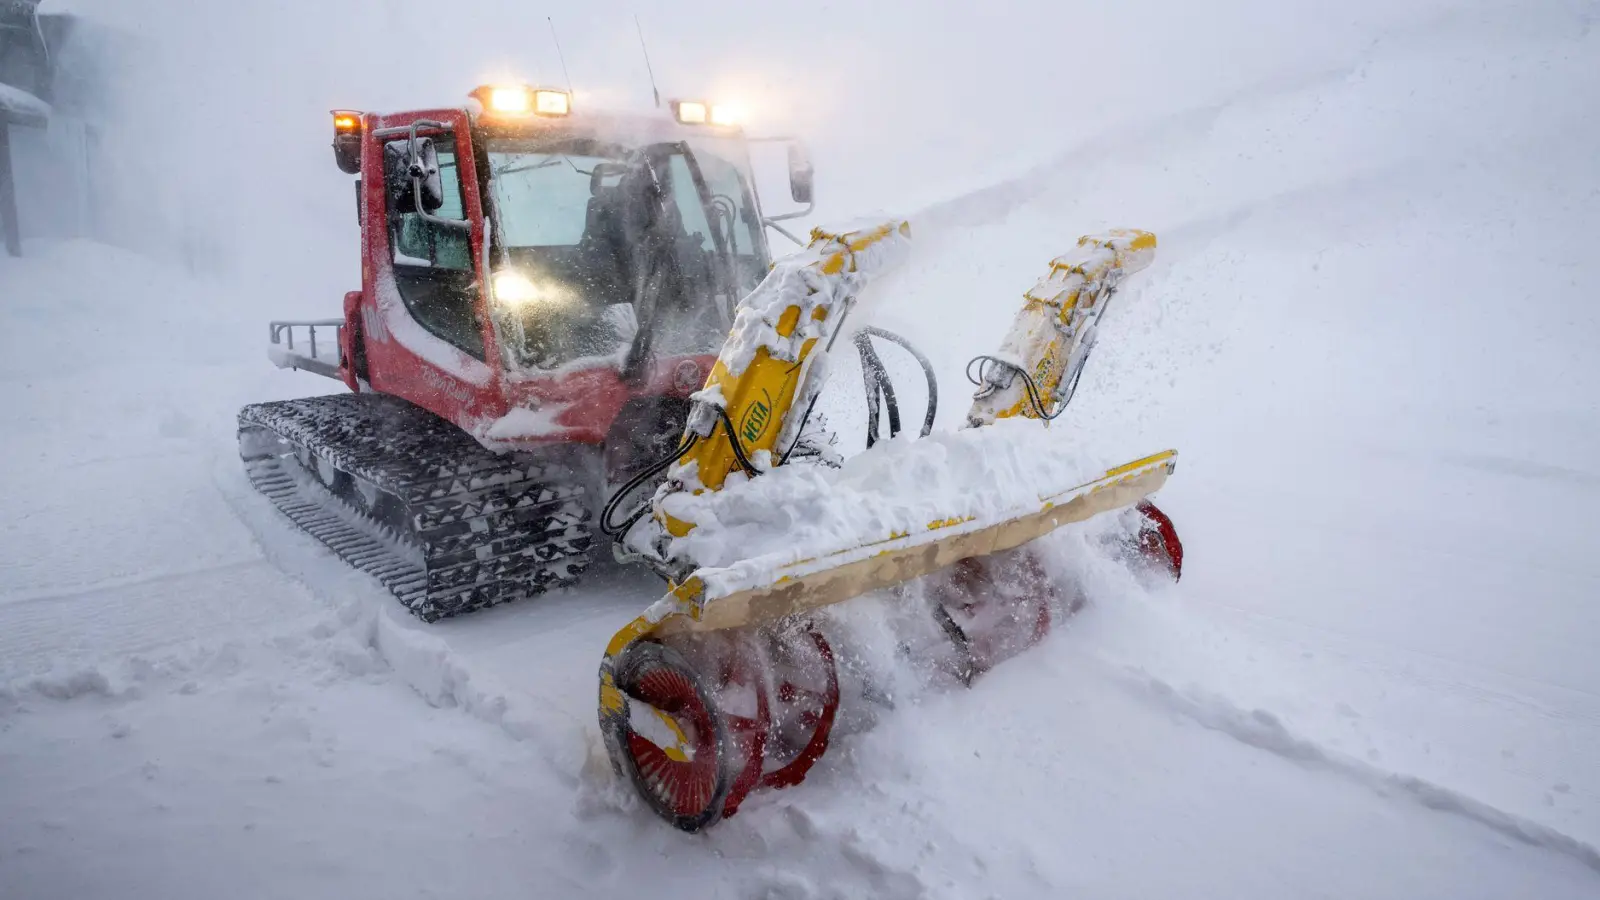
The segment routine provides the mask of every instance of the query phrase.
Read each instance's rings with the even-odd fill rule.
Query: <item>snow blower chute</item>
[[[680,446],[613,496],[601,521],[622,552],[647,563],[670,581],[668,593],[613,636],[599,669],[599,720],[610,758],[658,814],[683,830],[698,831],[735,812],[752,789],[796,785],[827,748],[841,699],[836,655],[813,614],[825,606],[919,581],[963,682],[1037,641],[1049,628],[1059,598],[1027,544],[1059,527],[1133,505],[1143,514],[1132,547],[1177,576],[1182,550],[1169,520],[1144,498],[1161,487],[1176,464],[1171,450],[1085,477],[1049,438],[1048,426],[1072,398],[1107,303],[1125,276],[1147,266],[1157,244],[1152,233],[1120,230],[1082,238],[1030,292],[1000,352],[973,360],[977,390],[963,430],[931,435],[931,409],[920,438],[874,443],[882,398],[888,408],[891,435],[899,429],[893,394],[871,338],[900,339],[873,328],[856,334],[869,396],[869,449],[842,464],[812,444],[806,430],[835,343],[863,285],[908,255],[907,222],[837,233],[814,230],[807,248],[777,263],[764,281],[740,303],[730,336],[692,406]],[[654,479],[659,482],[649,500],[618,520],[622,502]]]

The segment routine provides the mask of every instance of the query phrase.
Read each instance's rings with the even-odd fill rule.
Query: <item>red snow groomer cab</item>
[[[252,479],[288,516],[357,567],[376,575],[416,614],[428,621],[574,581],[585,567],[597,494],[673,448],[684,427],[688,396],[705,383],[738,301],[762,280],[772,263],[764,226],[810,211],[812,174],[803,146],[789,141],[791,197],[805,208],[780,217],[764,215],[752,178],[747,138],[723,108],[700,102],[673,102],[671,115],[612,115],[579,111],[566,91],[489,85],[473,91],[466,107],[397,113],[334,112],[334,154],[340,170],[356,176],[362,255],[362,289],[345,294],[342,319],[271,322],[273,362],[340,379],[353,393],[251,405],[240,412],[241,451]]]

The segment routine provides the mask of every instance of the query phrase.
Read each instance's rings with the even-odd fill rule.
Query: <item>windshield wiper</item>
[[[494,170],[494,175],[504,175],[535,170],[558,165],[564,160],[576,173],[589,177],[593,174],[592,170],[587,171],[577,167],[567,155],[560,153],[559,158],[551,157],[535,163],[507,167]]]
[[[687,142],[676,143],[676,148],[682,153],[704,215],[712,233],[712,242],[721,265],[721,269],[718,287],[728,299],[728,308],[719,310],[727,323],[731,324],[733,313],[732,306],[741,298],[736,294],[738,279],[734,249],[729,246],[732,229],[725,233],[714,224],[720,217],[714,198],[706,181],[697,156]]]
[[[504,175],[539,169],[559,164],[561,161],[553,157],[538,162],[524,165],[518,165],[493,170],[495,175]]]

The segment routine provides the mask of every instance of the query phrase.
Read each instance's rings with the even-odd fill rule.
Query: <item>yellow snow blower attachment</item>
[[[868,593],[921,580],[938,626],[961,653],[963,681],[1037,640],[1049,628],[1055,590],[1025,545],[1056,528],[1139,503],[1162,486],[1176,463],[1171,450],[1100,472],[1084,473],[1047,430],[1072,397],[1106,305],[1125,276],[1146,266],[1154,253],[1155,235],[1131,230],[1086,237],[1032,289],[999,353],[974,359],[979,387],[963,430],[930,436],[935,388],[928,364],[930,411],[921,439],[888,440],[842,463],[798,452],[837,337],[864,287],[909,255],[909,224],[890,222],[832,234],[816,229],[807,248],[777,263],[762,284],[740,303],[730,336],[693,407],[678,451],[613,496],[602,522],[627,555],[644,560],[670,581],[667,594],[612,637],[599,670],[599,720],[610,758],[656,812],[683,830],[697,831],[732,813],[754,788],[796,785],[826,748],[841,697],[833,651],[810,612]],[[1182,555],[1169,522],[1155,510],[1143,537],[1175,574]],[[625,495],[665,473],[652,498],[619,524],[613,518]],[[870,394],[884,372],[868,340],[857,335]],[[878,387],[889,404],[891,432],[899,427],[892,392]],[[908,346],[885,331],[862,329]]]

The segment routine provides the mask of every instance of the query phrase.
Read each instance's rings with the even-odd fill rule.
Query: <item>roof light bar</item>
[[[675,118],[679,123],[687,125],[710,125],[720,127],[730,127],[738,125],[740,118],[738,110],[733,106],[725,104],[713,104],[699,100],[674,100],[671,104]]]
[[[533,91],[534,101],[534,110],[538,115],[557,116],[567,116],[570,112],[570,96],[567,92],[556,90],[541,89]]]
[[[470,95],[482,106],[482,114],[491,117],[518,118],[527,116],[560,117],[569,115],[571,111],[571,98],[568,92],[556,89],[536,88],[525,85],[483,85],[473,90]]]
[[[707,104],[700,101],[681,100],[672,102],[672,107],[676,120],[683,124],[694,125],[703,125],[709,121],[709,109]]]

